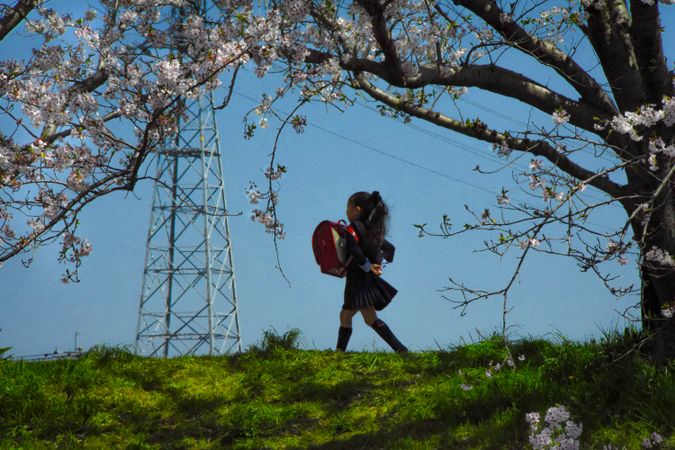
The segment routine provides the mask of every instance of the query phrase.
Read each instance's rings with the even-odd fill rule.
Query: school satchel
[[[358,243],[358,237],[353,227],[347,226],[346,222],[342,220],[335,222],[326,220],[319,223],[315,229],[312,238],[312,245],[315,258],[317,263],[320,267],[321,272],[338,277],[345,277],[348,266],[352,259],[347,242],[347,233],[351,234]]]

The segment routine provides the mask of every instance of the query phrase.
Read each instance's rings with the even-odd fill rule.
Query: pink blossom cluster
[[[514,369],[516,368],[516,364],[511,356],[508,356],[503,362],[499,362],[495,363],[492,361],[490,361],[487,368],[484,373],[486,378],[489,379],[493,377],[494,373],[498,372],[504,368],[507,367]],[[464,391],[468,391],[473,390],[474,386],[470,384],[462,382],[459,387]],[[523,355],[519,355],[517,359],[522,362],[527,358]],[[465,377],[463,372],[461,369],[457,372],[460,377]]]
[[[618,263],[621,265],[627,265],[628,261],[625,255],[629,247],[620,242],[609,241],[607,245],[606,250],[607,257],[616,256],[618,257]]]
[[[579,439],[582,433],[582,426],[570,420],[570,415],[565,406],[561,405],[548,408],[544,418],[544,423],[541,423],[541,418],[539,412],[531,412],[526,415],[526,420],[530,427],[529,441],[534,450],[554,449],[559,450],[578,450],[580,447]]]
[[[558,192],[550,185],[546,183],[547,177],[552,174],[543,165],[542,160],[538,159],[532,159],[529,164],[529,168],[531,172],[528,176],[529,180],[528,187],[532,190],[542,189],[541,190],[542,199],[547,202],[550,200],[556,200],[560,202],[566,199],[567,195],[563,192]]]
[[[276,220],[273,213],[268,211],[263,211],[259,209],[254,209],[251,213],[251,219],[252,221],[260,223],[265,227],[265,231],[272,234],[276,237],[280,239],[285,239],[285,233],[283,224]]]
[[[285,169],[281,168],[276,169],[272,169],[268,167],[265,171],[265,177],[269,179],[270,180],[278,180],[282,176],[285,171]]]
[[[503,190],[497,197],[497,203],[502,206],[510,205],[511,201],[509,197],[508,198],[507,192]]]
[[[645,259],[650,262],[666,267],[675,267],[675,258],[666,250],[659,248],[655,246],[651,246],[653,247],[645,253]]]
[[[649,154],[648,159],[649,169],[652,171],[656,171],[658,168],[658,155],[662,155],[666,158],[670,160],[675,160],[675,143],[669,144],[671,145],[666,145],[663,140],[659,137],[649,140]]]
[[[500,143],[495,143],[491,144],[493,151],[496,151],[497,155],[501,157],[507,157],[511,155],[512,150],[505,141]]]
[[[665,142],[658,134],[654,136],[653,128],[662,125],[671,129],[675,124],[675,98],[669,97],[663,97],[660,108],[655,105],[651,104],[641,106],[636,112],[627,112],[622,115],[616,116],[612,119],[609,125],[613,130],[619,133],[628,135],[633,141],[638,142],[643,141],[643,136],[648,136],[648,149],[647,162],[650,170],[655,171],[658,169],[658,158],[661,156],[671,161],[675,160],[675,142]],[[596,128],[601,130],[606,127],[597,123]]]
[[[518,242],[520,248],[524,250],[528,248],[529,247],[535,248],[539,246],[541,242],[541,241],[537,239],[534,237],[529,237]]]
[[[552,113],[552,119],[555,125],[562,125],[569,122],[570,118],[570,116],[568,112],[563,109],[558,109]]]
[[[647,438],[643,440],[641,444],[643,448],[651,448],[658,447],[663,442],[663,438],[660,434],[656,432],[652,432],[652,434]]]
[[[252,184],[247,190],[246,192],[249,200],[249,203],[253,204],[257,204],[264,195],[264,194],[259,191],[255,185],[256,184]]]
[[[267,233],[271,233],[277,238],[281,239],[285,238],[284,224],[276,218],[276,207],[279,201],[279,192],[273,188],[272,182],[277,181],[285,174],[287,170],[285,166],[277,165],[276,169],[268,166],[264,172],[269,187],[267,192],[260,191],[255,183],[251,182],[246,190],[246,194],[250,203],[254,205],[259,203],[262,200],[267,200],[266,206],[264,210],[256,208],[251,211],[251,220],[259,223],[263,225]]]
[[[282,3],[280,9],[281,14],[285,17],[283,18],[287,20],[292,24],[296,24],[302,22],[306,17],[309,14],[311,1],[307,0],[291,0]]]
[[[43,208],[43,214],[45,218],[50,220],[55,218],[66,206],[68,202],[68,198],[64,192],[60,192],[56,194],[46,189],[41,189],[35,199],[36,203]]]
[[[664,318],[668,319],[672,318],[675,313],[675,304],[674,306],[666,307],[661,309],[661,313]]]
[[[77,269],[81,263],[81,258],[88,256],[92,250],[92,245],[87,239],[83,239],[70,232],[64,232],[62,236],[63,239],[59,259],[62,261],[67,261],[75,264],[75,268]],[[77,280],[77,271],[73,272],[67,270],[61,280],[64,283],[68,283],[73,280]]]
[[[568,7],[555,6],[549,9],[539,11],[538,15],[533,14],[532,16],[528,17],[527,22],[530,26],[528,31],[543,41],[546,41],[554,45],[559,45],[565,42],[564,31],[568,28],[572,15],[579,14],[575,10],[574,6],[571,2]]]

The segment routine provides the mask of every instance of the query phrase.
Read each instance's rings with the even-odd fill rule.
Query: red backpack
[[[321,272],[338,277],[344,277],[352,257],[348,250],[347,239],[347,233],[349,233],[358,241],[358,237],[352,226],[347,226],[343,220],[336,222],[325,220],[318,224],[312,236],[312,245],[315,258],[317,263],[320,267]]]

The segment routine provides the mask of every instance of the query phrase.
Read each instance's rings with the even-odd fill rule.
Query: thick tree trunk
[[[650,273],[650,270],[643,265],[641,270],[642,280],[642,293],[641,298],[643,330],[647,331],[652,337],[649,350],[652,357],[657,363],[675,359],[675,316],[667,317],[661,312],[667,308],[671,308],[673,303],[673,292],[675,292],[675,278],[672,273],[668,276]],[[670,295],[664,294],[668,291]]]
[[[644,227],[645,216],[637,217],[633,220],[632,227],[642,255],[640,271],[642,284],[641,301],[642,326],[644,330],[652,334],[650,352],[656,361],[675,359],[675,318],[672,313],[675,308],[675,260],[659,260],[649,256],[656,249],[667,252],[671,257],[675,255],[675,183],[671,180],[664,185],[658,184],[652,190],[651,195],[645,195],[645,199],[654,196],[653,206],[646,231]],[[665,179],[670,171],[669,165],[665,164],[659,171],[661,180]],[[635,181],[640,177],[644,182],[648,179],[629,171],[629,180]],[[653,178],[640,186],[646,186]]]

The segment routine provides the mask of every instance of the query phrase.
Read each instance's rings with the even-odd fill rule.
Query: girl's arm
[[[393,262],[394,255],[395,251],[395,246],[391,243],[385,239],[384,239],[381,247],[382,251],[382,255],[384,259],[388,262]]]
[[[366,238],[365,229],[364,225],[358,221],[354,221],[352,225],[359,239],[359,242],[349,233],[346,232],[348,247],[353,259],[352,258],[353,263],[357,265],[366,272],[371,271],[371,263],[366,256],[360,244],[360,242],[364,242]]]
[[[359,244],[362,251],[370,262],[377,265],[381,265],[383,257],[383,244],[380,246],[373,247],[369,244],[366,226],[362,221],[356,220],[352,224],[359,237]],[[392,249],[394,245],[389,244]],[[390,262],[390,259],[386,260]]]

